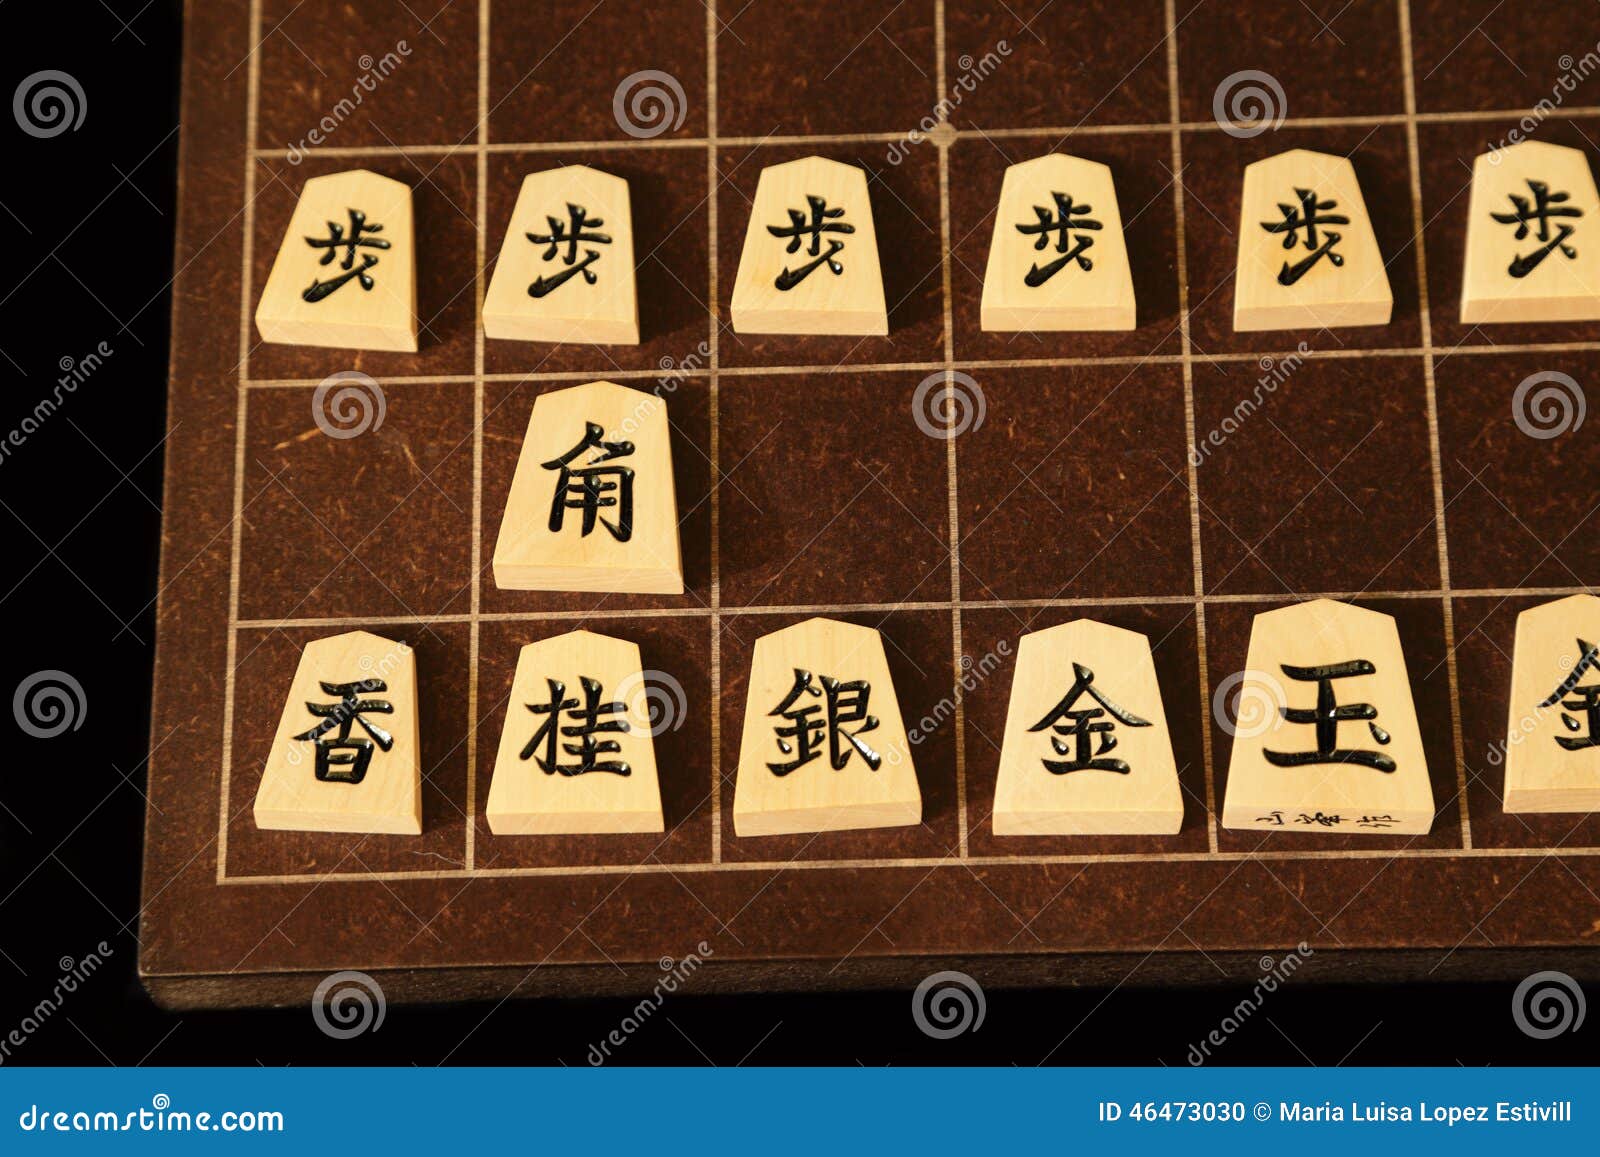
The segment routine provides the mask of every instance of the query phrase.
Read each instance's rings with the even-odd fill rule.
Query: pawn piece
[[[871,628],[822,618],[814,618],[759,638],[755,645],[747,695],[733,810],[734,830],[740,837],[914,825],[921,821],[921,799],[907,738],[879,632]]]
[[[1583,321],[1600,319],[1600,197],[1587,160],[1581,150],[1537,141],[1525,141],[1475,158],[1469,207],[1460,314],[1461,323]]]
[[[664,831],[648,690],[637,643],[580,630],[524,646],[520,651],[486,805],[486,820],[495,835],[657,833]]]
[[[1384,263],[1352,163],[1344,157],[1297,149],[1252,163],[1244,172],[1235,291],[1234,326],[1237,332],[1387,324],[1392,314],[1392,295]]]
[[[574,165],[525,176],[483,304],[483,330],[489,339],[600,344],[637,344],[640,340],[636,295],[633,235],[629,190],[626,180],[583,165]]]
[[[494,579],[500,589],[682,594],[683,585],[666,401],[658,396],[607,382],[595,382],[540,395],[534,403],[493,553]]]
[[[413,352],[417,350],[415,245],[411,188],[400,182],[362,169],[307,179],[254,314],[263,341],[302,345]]]
[[[1054,153],[1009,166],[1003,180],[983,287],[981,325],[984,331],[1132,330],[1137,325],[1134,289],[1111,171],[1105,164]]]
[[[419,766],[418,704],[414,655],[409,646],[361,630],[308,642],[301,656],[254,801],[254,819],[259,829],[416,835],[422,832],[421,780]]]
[[[1149,642],[1143,634],[1081,618],[1021,637],[1007,716],[994,801],[993,824],[995,835],[1177,834],[1183,821],[1182,795]]]
[[[878,248],[865,173],[857,166],[814,156],[768,167],[760,175],[731,300],[731,317],[736,333],[878,335],[889,333]]]
[[[1236,692],[1237,713],[1222,821],[1225,828],[1361,834],[1426,834],[1434,819],[1433,796],[1398,631],[1391,615],[1320,598],[1255,616],[1245,670]]]
[[[1600,634],[1600,598],[1581,593],[1522,611],[1517,618],[1505,763],[1504,809],[1507,813],[1600,812]]]

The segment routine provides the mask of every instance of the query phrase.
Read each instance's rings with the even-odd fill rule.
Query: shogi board
[[[1502,813],[1502,738],[1517,612],[1600,580],[1600,529],[1593,512],[1600,419],[1546,439],[1524,433],[1510,402],[1517,382],[1545,370],[1600,383],[1600,328],[1578,324],[1464,328],[1456,322],[1471,163],[1550,92],[1559,56],[1593,40],[1589,3],[1551,0],[1534,20],[1491,16],[1492,0],[1235,5],[889,1],[802,9],[780,2],[526,5],[456,0],[421,27],[406,5],[220,0],[189,6],[166,500],[142,929],[144,979],[161,1001],[186,1007],[302,1001],[334,969],[367,970],[396,1001],[648,989],[663,958],[702,955],[696,989],[910,985],[937,968],[965,968],[986,984],[1211,981],[1305,940],[1319,976],[1522,976],[1540,966],[1592,975],[1600,928],[1600,818]],[[1440,813],[1421,838],[1219,828],[1231,742],[1210,704],[1244,662],[1253,614],[1311,594],[1354,600],[1397,619]],[[996,838],[989,817],[1012,670],[998,644],[1081,615],[1138,631],[1152,640],[1187,810],[1176,836]],[[686,591],[679,597],[497,591],[488,557],[533,398],[595,378],[668,394]],[[819,612],[880,629],[907,725],[916,726],[924,823],[904,829],[738,839],[730,818],[748,666],[758,636]],[[579,627],[631,639],[683,689],[677,722],[656,738],[666,834],[495,838],[482,813],[519,647]],[[414,646],[420,687],[425,832],[416,838],[257,831],[249,811],[282,698],[306,640],[360,627]],[[421,348],[415,355],[261,344],[250,317],[301,183],[359,165],[415,188]],[[1233,333],[1231,280],[1243,166],[1292,147],[1352,155],[1394,290],[1390,325],[1334,332]],[[637,241],[641,344],[607,349],[482,340],[474,316],[524,173],[584,162],[629,180]],[[817,153],[867,170],[890,314],[887,338],[748,336],[729,329],[729,295],[760,169]],[[1113,167],[1140,308],[1133,332],[984,334],[980,283],[1005,166],[1057,148]],[[1286,92],[1286,121],[1253,137],[1222,132],[1212,117],[1218,85],[1247,68],[1274,72]],[[353,438],[324,435],[312,414],[317,384],[352,369],[380,383],[383,419]],[[1535,130],[1600,162],[1600,91],[1591,78]],[[619,86],[645,64],[674,79],[656,136],[618,127]],[[920,383],[950,370],[976,407],[917,421]],[[404,42],[359,104],[334,114],[338,100]],[[910,141],[905,134],[941,107],[949,123]]]

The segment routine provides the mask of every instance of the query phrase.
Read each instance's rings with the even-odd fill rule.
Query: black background
[[[108,963],[2,1061],[8,1064],[585,1064],[589,1047],[622,1021],[633,1001],[528,1001],[430,1008],[390,1007],[380,1030],[345,1042],[324,1037],[305,1006],[270,1012],[168,1014],[149,1002],[136,977],[140,861],[158,551],[178,133],[179,6],[105,2],[0,5],[4,94],[39,69],[66,70],[84,87],[87,113],[78,130],[36,140],[4,117],[5,177],[0,209],[5,271],[0,277],[0,427],[11,431],[54,388],[63,358],[78,361],[104,341],[113,354],[41,427],[0,461],[0,613],[7,628],[0,654],[0,689],[5,696],[39,669],[67,670],[83,685],[85,704],[78,729],[49,740],[29,738],[5,715],[0,797],[0,1039],[52,991],[62,956],[79,960],[106,941]],[[1204,985],[1189,989],[1151,988],[1136,974],[1115,990],[1006,990],[1003,975],[977,975],[988,1004],[982,1027],[949,1041],[926,1038],[912,1021],[909,991],[832,995],[693,996],[693,981],[617,1050],[612,1064],[1186,1064],[1188,1052],[1244,998],[1247,987]],[[1514,979],[1499,984],[1325,987],[1292,980],[1213,1054],[1217,1064],[1566,1063],[1595,1060],[1595,1025],[1545,1042],[1523,1036],[1511,1017]]]

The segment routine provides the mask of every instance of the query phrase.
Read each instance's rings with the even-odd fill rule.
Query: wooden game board
[[[1307,941],[1317,976],[1521,976],[1538,966],[1591,974],[1600,930],[1600,819],[1502,814],[1500,766],[1515,614],[1600,576],[1594,496],[1600,421],[1537,439],[1513,421],[1512,389],[1538,370],[1600,382],[1600,329],[1588,324],[1462,328],[1457,313],[1470,162],[1555,90],[1563,102],[1534,134],[1600,156],[1600,76],[1561,92],[1562,70],[1595,48],[1591,4],[1552,0],[1531,20],[1482,0],[1081,4],[952,0],[817,6],[689,1],[405,4],[211,0],[188,6],[168,461],[142,928],[142,975],[159,1000],[182,1007],[300,1001],[332,970],[366,970],[393,1000],[648,990],[669,960],[701,955],[696,990],[910,984],[940,967],[966,968],[987,984],[1153,982],[1258,975],[1258,958]],[[1252,614],[1315,594],[1352,600],[1398,619],[1440,812],[1424,838],[1220,830],[1230,738],[1212,716],[1212,697],[1243,664]],[[1023,633],[1086,615],[1150,635],[1186,795],[1177,836],[996,838],[988,824],[1012,664],[984,662]],[[758,636],[819,612],[881,629],[906,720],[934,719],[916,753],[925,823],[904,829],[741,839],[731,831],[732,785],[751,647]],[[489,557],[527,415],[540,392],[603,377],[669,397],[686,595],[570,595],[496,590]],[[657,737],[666,836],[493,837],[482,815],[518,648],[580,626],[629,638],[684,691],[678,724]],[[419,838],[257,831],[250,807],[298,651],[307,640],[359,627],[412,644],[421,685],[425,831]],[[362,166],[415,188],[422,349],[413,356],[262,345],[249,319],[301,184],[312,175]],[[1394,286],[1390,325],[1322,332],[1234,333],[1230,305],[1240,178],[1248,162],[1295,146],[1352,155]],[[635,206],[642,345],[606,348],[485,341],[474,316],[523,174],[571,162],[626,176]],[[887,338],[749,337],[728,328],[729,293],[760,169],[815,152],[867,169],[891,316]],[[984,334],[977,323],[992,213],[1006,164],[1060,148],[1113,167],[1138,297],[1138,328],[1128,333]],[[1221,131],[1212,98],[1227,76],[1249,68],[1276,73],[1287,94],[1287,120],[1254,137]],[[352,369],[381,383],[383,420],[355,438],[324,435],[312,417],[318,383]],[[683,118],[651,138],[623,132],[612,108],[619,82],[644,69],[673,77]],[[915,420],[918,384],[949,373],[979,410]],[[1264,405],[1195,462],[1187,452],[1275,375]],[[350,109],[335,109],[390,52],[400,61]]]

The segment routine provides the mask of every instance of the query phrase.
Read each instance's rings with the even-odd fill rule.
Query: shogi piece
[[[1460,315],[1462,323],[1583,321],[1600,319],[1600,199],[1586,156],[1578,149],[1536,141],[1525,141],[1475,159],[1469,208]]]
[[[414,352],[417,348],[415,247],[411,187],[362,169],[307,179],[256,309],[255,322],[263,341],[303,345]]]
[[[1238,332],[1387,324],[1392,314],[1392,295],[1384,263],[1353,166],[1348,158],[1304,150],[1294,150],[1247,165],[1244,175],[1235,289],[1234,327]]]
[[[361,630],[309,642],[301,655],[253,806],[257,828],[299,831],[414,834],[422,832],[422,817],[417,685],[414,656],[409,646]]]
[[[1261,711],[1240,711],[1229,767],[1222,822],[1227,828],[1361,834],[1425,834],[1434,819],[1433,796],[1398,631],[1392,616],[1323,598],[1255,616],[1238,701]]]
[[[683,586],[666,401],[657,395],[601,381],[544,394],[535,400],[494,549],[493,568],[496,585],[502,589],[681,594]]]
[[[626,180],[581,164],[528,175],[523,181],[483,305],[484,332],[490,338],[528,341],[603,344],[638,344],[639,334],[630,197]]]
[[[1517,620],[1505,762],[1504,810],[1509,813],[1600,811],[1600,645],[1600,598],[1583,593],[1522,611]]]
[[[881,335],[889,333],[877,242],[865,173],[860,167],[813,156],[765,168],[760,176],[731,301],[733,327],[739,333]]]
[[[995,835],[1177,834],[1183,821],[1182,795],[1149,641],[1142,633],[1081,619],[1021,637],[1004,735],[993,810]]]
[[[1136,324],[1135,295],[1111,169],[1103,164],[1062,154],[1051,154],[1010,166],[1003,180],[983,287],[981,325],[986,331],[1132,330]]]
[[[734,829],[739,837],[914,825],[921,821],[921,799],[909,745],[880,635],[876,629],[817,617],[757,639],[748,687],[734,799]]]
[[[486,806],[488,827],[497,835],[659,833],[665,829],[653,743],[651,711],[637,643],[580,630],[527,645],[520,651]]]

